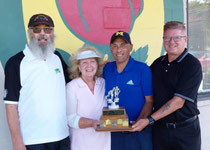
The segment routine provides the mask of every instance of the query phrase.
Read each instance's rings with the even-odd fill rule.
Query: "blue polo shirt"
[[[105,95],[107,95],[109,91],[113,89],[113,87],[114,87],[118,86],[120,90],[119,99],[119,106],[121,106],[125,107],[127,113],[130,121],[136,121],[139,115],[145,102],[145,96],[148,96],[153,94],[152,83],[152,77],[150,68],[144,63],[136,61],[131,57],[130,56],[129,62],[121,73],[118,73],[115,61],[110,63],[107,63],[105,67],[104,66],[103,74],[105,81]]]

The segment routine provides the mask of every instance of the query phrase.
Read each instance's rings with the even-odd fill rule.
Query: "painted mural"
[[[118,30],[123,30],[130,33],[132,42],[134,46],[131,55],[137,60],[145,62],[149,65],[158,57],[164,53],[162,42],[162,35],[164,23],[170,20],[174,20],[183,21],[184,16],[183,9],[183,0],[176,0],[175,2],[168,0],[29,0],[16,1],[8,0],[4,2],[0,2],[1,19],[5,21],[0,23],[0,28],[2,35],[0,35],[0,59],[4,65],[8,58],[20,51],[24,49],[25,44],[27,41],[27,27],[29,19],[33,14],[40,13],[44,13],[50,15],[54,21],[55,25],[55,33],[56,37],[55,41],[56,47],[62,54],[67,63],[68,62],[69,56],[80,47],[84,45],[88,45],[96,47],[104,56],[104,59],[113,59],[110,52],[109,47],[110,38],[113,33]]]

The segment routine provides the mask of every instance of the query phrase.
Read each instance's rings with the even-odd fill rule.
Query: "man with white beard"
[[[7,93],[4,100],[6,107],[7,117],[11,135],[13,146],[13,150],[69,150],[70,146],[69,135],[66,116],[66,107],[65,80],[64,73],[67,67],[62,65],[64,63],[59,53],[55,51],[54,42],[54,24],[52,19],[48,15],[42,14],[36,14],[30,18],[28,26],[28,33],[30,41],[26,46],[25,49],[9,59],[5,68],[5,88]]]

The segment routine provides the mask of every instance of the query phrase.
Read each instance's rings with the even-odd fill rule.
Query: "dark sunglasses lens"
[[[52,29],[50,28],[44,28],[44,32],[49,34],[50,32],[51,34]]]
[[[41,32],[41,28],[33,28],[33,32],[36,33],[40,33]]]
[[[52,30],[51,28],[33,28],[33,32],[36,33],[40,33],[42,29],[43,29],[45,33],[50,34]]]

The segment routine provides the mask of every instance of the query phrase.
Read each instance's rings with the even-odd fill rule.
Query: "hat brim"
[[[37,22],[33,24],[34,25],[29,27],[32,27],[37,26],[41,24],[42,24],[46,25],[50,27],[55,27],[53,25],[47,22]]]
[[[120,37],[121,38],[124,40],[126,41],[124,42],[131,44],[131,42],[127,40],[127,39],[120,35],[113,37],[110,42],[110,44],[114,42],[115,39]]]
[[[85,51],[84,51],[79,54],[78,55],[76,59],[78,60],[90,58],[100,58],[102,57],[98,55],[94,52],[89,50]]]

